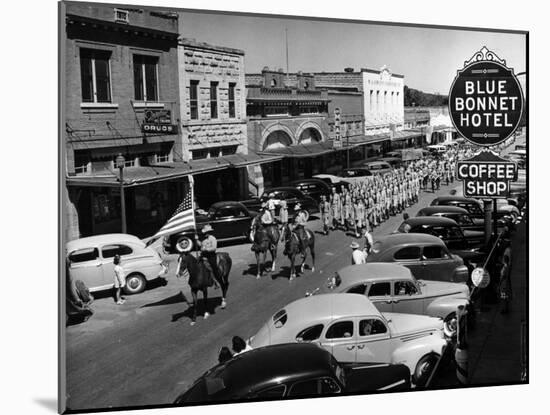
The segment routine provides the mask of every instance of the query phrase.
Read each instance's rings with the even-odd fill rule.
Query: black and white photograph
[[[405,25],[96,3],[63,1],[59,3],[61,91],[61,232],[64,267],[61,285],[61,411],[74,412],[371,394],[528,383],[527,257],[528,187],[528,32]]]
[[[25,219],[5,214],[6,261],[15,267],[4,275],[16,285],[6,291],[9,342],[26,357],[2,353],[16,364],[12,391],[24,384],[34,406],[20,406],[27,413],[93,413],[97,412],[194,413],[402,412],[415,413],[516,412],[530,408],[544,373],[544,337],[536,343],[539,352],[535,361],[533,336],[544,334],[544,264],[544,248],[544,129],[534,127],[534,110],[540,123],[545,117],[530,98],[542,95],[541,70],[530,61],[544,51],[523,5],[511,2],[500,5],[418,2],[418,8],[401,2],[374,5],[344,1],[330,5],[242,2],[147,0],[101,2],[48,0],[44,30],[33,22],[41,12],[29,3],[29,22],[6,13],[20,37],[6,38],[30,63],[14,57],[12,70],[29,79],[28,85],[10,77],[22,100],[5,99],[10,113],[26,112],[25,120],[6,118],[18,131],[5,133],[5,141],[19,145],[5,149],[5,159],[18,155],[5,175],[11,208]],[[35,387],[45,377],[43,393]]]

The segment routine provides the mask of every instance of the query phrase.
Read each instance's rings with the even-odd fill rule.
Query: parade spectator
[[[126,283],[126,278],[124,270],[121,265],[121,260],[120,255],[116,254],[113,259],[114,267],[114,272],[115,276],[114,280],[115,300],[116,304],[121,305],[125,303],[125,299],[121,297],[121,290],[125,287]]]
[[[502,267],[500,271],[499,291],[501,302],[501,314],[506,314],[509,310],[509,303],[511,299],[512,294],[510,274],[510,257],[506,255],[503,255],[502,260]]]
[[[366,255],[364,251],[360,250],[360,245],[355,241],[351,243],[350,248],[352,248],[352,265],[363,264],[367,263],[366,262]]]
[[[221,364],[225,363],[233,357],[233,355],[229,349],[228,347],[224,346],[220,349],[218,357],[218,362]]]
[[[236,356],[242,353],[252,350],[251,346],[246,343],[242,338],[238,336],[234,336],[232,339],[232,348],[234,353],[233,356]]]

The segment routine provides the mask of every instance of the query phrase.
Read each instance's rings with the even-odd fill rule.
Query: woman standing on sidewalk
[[[125,299],[121,297],[121,290],[125,287],[126,283],[125,273],[124,270],[120,264],[121,260],[120,255],[116,254],[113,259],[114,267],[114,274],[115,272],[114,281],[115,299],[117,306],[125,303]]]

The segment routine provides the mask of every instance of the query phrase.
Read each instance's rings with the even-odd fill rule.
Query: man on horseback
[[[302,253],[304,253],[306,248],[307,243],[309,236],[305,229],[305,225],[307,222],[307,217],[305,211],[301,209],[300,203],[297,203],[294,208],[295,212],[294,221],[294,231],[298,237],[300,241],[300,248]]]
[[[196,235],[198,247],[199,245],[201,252],[201,259],[206,259],[210,266],[215,278],[212,282],[216,289],[218,288],[217,281],[221,280],[220,279],[220,274],[219,269],[217,265],[217,257],[216,253],[217,245],[217,241],[213,234],[213,230],[210,224],[206,224],[202,229],[202,234],[206,236],[204,238],[201,242]]]

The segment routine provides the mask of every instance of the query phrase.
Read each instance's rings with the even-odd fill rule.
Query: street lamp
[[[123,180],[123,170],[125,166],[125,158],[119,153],[115,160],[115,165],[119,170],[120,193],[121,201],[121,219],[122,233],[127,233],[126,221],[125,200]]]

